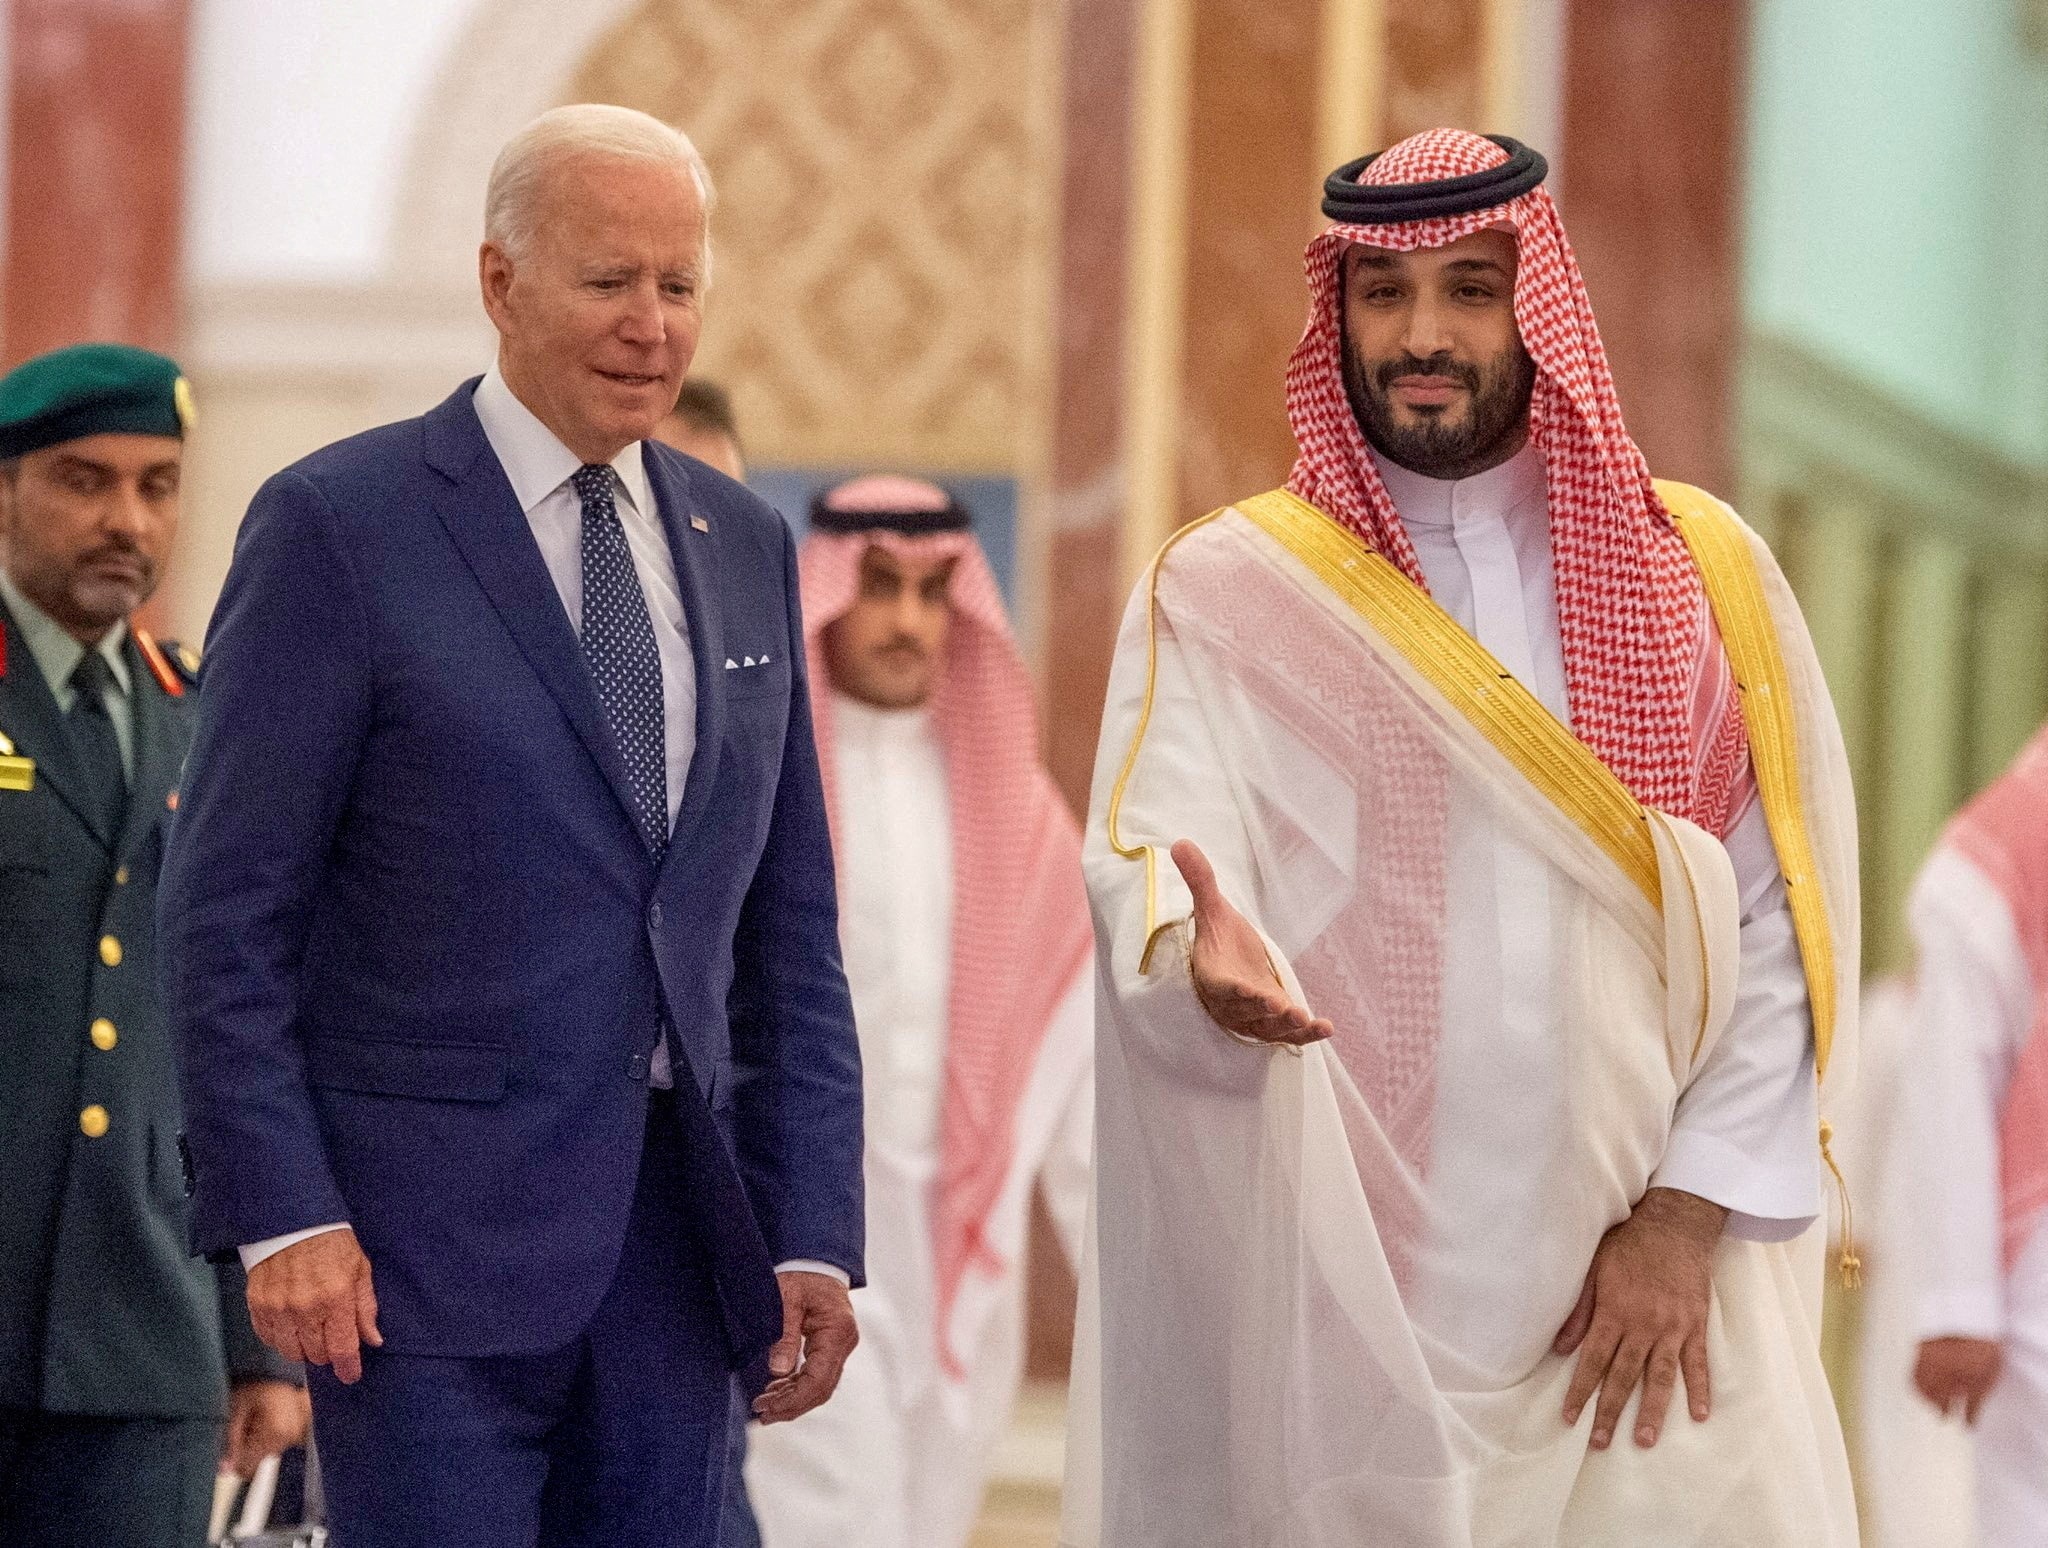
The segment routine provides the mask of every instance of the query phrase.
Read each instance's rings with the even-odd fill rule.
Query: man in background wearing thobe
[[[1085,1216],[1092,1113],[1092,972],[1076,825],[1041,765],[1029,678],[965,509],[936,485],[875,476],[847,482],[818,499],[800,563],[814,707],[842,897],[841,934],[865,1068],[869,1288],[858,1293],[863,1337],[830,1407],[755,1435],[746,1477],[768,1548],[962,1548],[974,1527],[992,1453],[1015,1404],[1024,1353],[1024,1254],[1033,1187],[1041,1188],[1072,1259]]]
[[[1953,820],[1916,882],[1908,907],[1917,953],[1908,1081],[1903,1082],[1919,1346],[1913,1383],[1937,1409],[1964,1417],[1974,1427],[1978,1529],[1984,1548],[2019,1548],[2048,1540],[2048,1234],[2039,1230],[2048,1200],[2048,1037],[2043,1037],[2043,991],[2048,988],[2048,733],[2043,733]]]

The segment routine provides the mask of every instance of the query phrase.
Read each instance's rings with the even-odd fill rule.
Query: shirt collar
[[[1539,450],[1530,441],[1502,464],[1470,477],[1456,480],[1435,479],[1404,468],[1369,447],[1369,451],[1403,523],[1424,526],[1453,526],[1475,519],[1509,520],[1546,496],[1545,467]]]
[[[473,404],[487,439],[507,475],[523,513],[528,513],[567,483],[583,463],[512,391],[495,365],[474,390]],[[654,511],[640,442],[630,443],[610,464],[628,502],[640,513],[651,516]]]
[[[0,569],[0,594],[53,694],[62,705],[71,691],[70,678],[87,649],[60,624],[22,593],[4,569]],[[123,648],[128,632],[125,620],[118,620],[96,647],[109,666],[116,690],[126,697],[131,693],[130,672]]]

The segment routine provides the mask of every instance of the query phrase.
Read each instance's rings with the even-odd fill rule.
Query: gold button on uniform
[[[125,865],[117,868],[113,878],[117,885],[126,885],[129,879],[128,869]]]
[[[121,963],[123,954],[119,940],[111,935],[101,937],[99,944],[99,954],[102,961],[109,968],[116,967]]]
[[[110,1051],[116,1047],[118,1040],[117,1029],[110,1019],[102,1017],[92,1021],[89,1031],[90,1038],[95,1047],[103,1051]]]
[[[79,1127],[86,1137],[96,1139],[103,1136],[109,1128],[109,1115],[103,1106],[95,1104],[82,1109],[79,1119]]]

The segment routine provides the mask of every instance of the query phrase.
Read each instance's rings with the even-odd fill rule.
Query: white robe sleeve
[[[1918,951],[1907,1079],[1903,1083],[1913,1248],[1919,1263],[1916,1336],[2001,1337],[2006,1327],[1999,1171],[1999,1120],[2016,1056],[2030,1028],[2030,983],[2009,910],[2002,896],[1978,868],[1954,850],[1942,849],[1929,860],[1909,899],[1908,916]]]
[[[1260,1092],[1270,1058],[1299,1053],[1291,1047],[1234,1039],[1212,1020],[1195,997],[1187,956],[1192,934],[1192,898],[1168,852],[1180,838],[1193,839],[1211,863],[1223,896],[1259,929],[1260,908],[1251,840],[1165,609],[1157,622],[1157,655],[1142,745],[1124,786],[1118,833],[1126,847],[1153,846],[1149,909],[1146,860],[1119,855],[1109,841],[1108,816],[1114,786],[1136,737],[1147,696],[1146,625],[1150,588],[1141,584],[1127,612],[1111,672],[1084,856],[1106,991],[1123,1010],[1113,1021],[1126,1035],[1127,1053],[1156,1061],[1182,1078],[1250,1097]],[[1291,966],[1266,932],[1261,930],[1275,973],[1294,1002],[1307,1005]],[[1150,929],[1158,932],[1147,971],[1140,971]]]
[[[1808,993],[1786,892],[1760,800],[1753,801],[1726,839],[1741,898],[1740,954],[1735,1002],[1728,1028],[1679,1100],[1665,1156],[1651,1185],[1688,1191],[1730,1209],[1727,1234],[1754,1241],[1787,1241],[1807,1230],[1822,1208],[1818,1097]]]

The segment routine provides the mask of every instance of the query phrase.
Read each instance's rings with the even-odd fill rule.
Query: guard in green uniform
[[[240,1267],[199,1262],[188,1252],[177,1082],[154,982],[154,907],[162,843],[190,733],[197,654],[153,640],[128,617],[155,589],[176,523],[183,438],[192,420],[190,392],[173,361],[125,346],[85,345],[41,356],[0,380],[0,1137],[0,1544],[196,1548],[203,1540],[217,1468],[240,1470],[304,1436],[308,1414],[298,1372],[256,1341],[242,1300]]]

